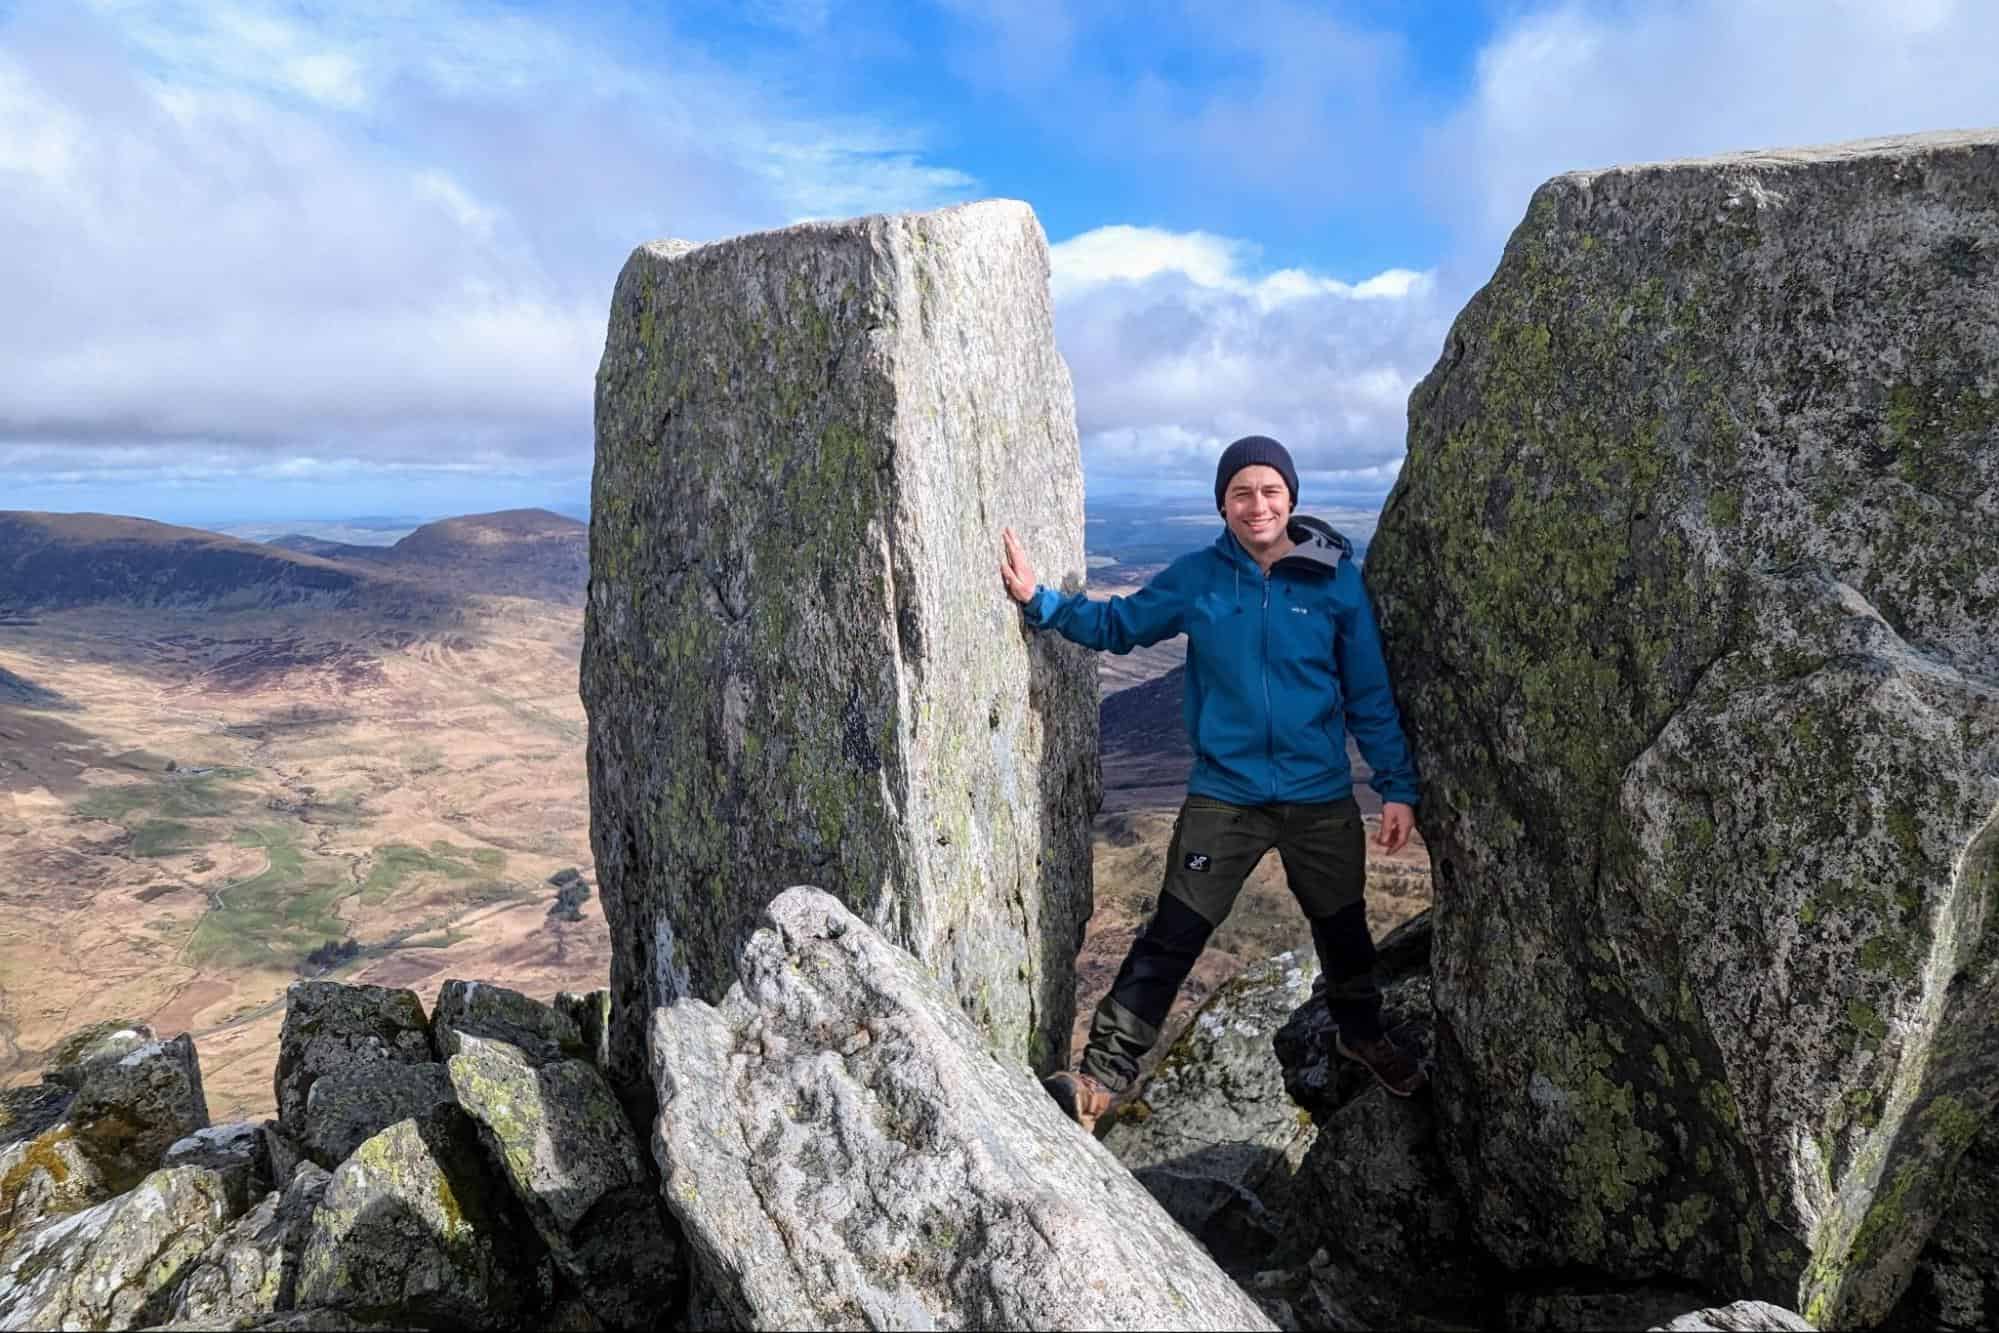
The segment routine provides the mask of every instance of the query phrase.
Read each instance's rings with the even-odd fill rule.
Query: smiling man
[[[1055,1073],[1043,1083],[1070,1116],[1089,1129],[1136,1077],[1141,1057],[1154,1045],[1176,992],[1257,863],[1274,846],[1308,921],[1324,974],[1339,1054],[1364,1064],[1391,1094],[1408,1097],[1425,1079],[1413,1058],[1385,1036],[1364,903],[1366,840],[1345,749],[1349,731],[1373,770],[1371,783],[1384,802],[1375,848],[1393,855],[1411,834],[1418,781],[1395,706],[1372,610],[1349,541],[1320,520],[1294,515],[1299,486],[1291,457],[1276,440],[1251,435],[1228,445],[1217,466],[1214,497],[1227,525],[1211,546],[1177,559],[1135,595],[1100,600],[1037,587],[1030,562],[1011,529],[1005,532],[1001,577],[1031,627],[1054,630],[1087,647],[1120,653],[1186,633],[1185,719],[1195,760],[1168,854],[1164,889],[1094,1018],[1078,1070]]]

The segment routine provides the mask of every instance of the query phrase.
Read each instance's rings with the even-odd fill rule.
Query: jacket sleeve
[[[1400,721],[1374,615],[1359,570],[1346,565],[1340,576],[1353,578],[1353,596],[1344,599],[1335,644],[1343,690],[1347,728],[1373,772],[1370,784],[1383,801],[1416,805],[1419,799],[1418,776]]]
[[[1081,592],[1069,595],[1041,586],[1023,607],[1024,618],[1033,629],[1054,629],[1068,639],[1089,648],[1123,654],[1135,647],[1151,645],[1183,631],[1186,605],[1184,572],[1177,561],[1132,595],[1093,599]]]

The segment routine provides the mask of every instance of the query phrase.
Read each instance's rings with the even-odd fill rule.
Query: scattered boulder
[[[120,1019],[95,1023],[67,1035],[47,1054],[42,1074],[43,1082],[75,1090],[81,1088],[91,1072],[100,1066],[114,1063],[130,1052],[155,1040],[156,1035],[150,1026]]]
[[[298,1141],[306,1156],[323,1168],[333,1170],[364,1142],[394,1123],[454,1103],[454,1094],[449,1076],[441,1064],[375,1063],[328,1071],[315,1081],[308,1097]]]
[[[1669,1277],[1756,1293],[1788,1292],[1815,1323],[1862,1327],[1884,1317],[1906,1285],[1958,1159],[1999,1095],[1999,939],[1987,909],[1999,869],[1999,292],[1986,238],[1999,228],[1999,135],[1983,130],[1562,175],[1538,189],[1494,276],[1458,317],[1438,365],[1411,396],[1409,452],[1369,550],[1369,576],[1403,713],[1429,784],[1421,816],[1437,879],[1435,987],[1440,1138],[1484,1246],[1511,1268],[1592,1267],[1629,1282]]]
[[[1722,1307],[1701,1309],[1678,1316],[1656,1328],[1662,1333],[1810,1333],[1816,1327],[1794,1312],[1762,1301],[1744,1300]]]
[[[460,1104],[478,1123],[491,1159],[501,1168],[562,1275],[569,1280],[598,1319],[611,1329],[649,1325],[678,1298],[678,1255],[651,1172],[647,1170],[639,1141],[603,1075],[586,1060],[561,1060],[535,1067],[514,1045],[461,1033],[448,1070]]]
[[[758,1327],[1271,1327],[1263,1313],[1097,1141],[1066,1120],[1020,1061],[994,1053],[949,989],[826,892],[799,886],[770,901],[737,966],[739,980],[719,1010],[690,996],[655,1015],[652,1044],[661,1110],[654,1145],[667,1197],[716,1295],[737,1324]]]
[[[150,1041],[132,1049],[113,1061],[94,1063],[67,1111],[67,1121],[85,1153],[89,1155],[114,1190],[123,1190],[155,1170],[172,1144],[209,1126],[209,1116],[193,1039],[184,1033],[169,1041]]]
[[[83,1211],[48,1221],[21,1235],[0,1252],[0,1329],[127,1328],[163,1321],[174,1282],[232,1218],[225,1185],[213,1172],[195,1166],[154,1171],[127,1193]]]
[[[160,1161],[163,1167],[200,1166],[215,1171],[229,1189],[233,1209],[239,1213],[274,1187],[262,1127],[245,1121],[206,1127],[171,1144]]]
[[[612,1079],[621,1090],[646,1084],[646,1028],[653,1010],[687,993],[719,1003],[762,907],[783,885],[816,881],[940,977],[1004,1055],[1044,1071],[1065,1058],[1074,1011],[1074,959],[1091,906],[1090,822],[1100,801],[1096,662],[1057,634],[1031,634],[992,574],[1002,526],[1012,526],[1051,586],[1082,585],[1082,481],[1071,382],[1053,336],[1046,237],[1026,204],[993,200],[934,212],[805,224],[698,246],[670,240],[634,250],[617,282],[597,387],[597,449],[581,696],[590,715],[591,847],[613,945]]]
[[[556,889],[556,897],[546,913],[550,918],[579,922],[582,918],[581,908],[591,895],[591,888],[575,868],[567,868],[550,877],[548,883]]]
[[[588,1058],[589,1052],[574,1021],[563,1013],[516,990],[484,982],[449,980],[440,989],[432,1022],[433,1040],[441,1059],[448,1060],[460,1050],[459,1035],[474,1035],[511,1044],[536,1065],[567,1059]]]
[[[1286,953],[1243,970],[1206,999],[1144,1085],[1121,1107],[1100,1138],[1161,1205],[1225,1267],[1270,1266],[1285,1259],[1287,1247],[1305,1243],[1291,1261],[1300,1263],[1312,1245],[1290,1218],[1293,1182],[1318,1130],[1289,1094],[1272,1043],[1273,1034],[1310,998],[1319,970],[1315,956]]]
[[[299,1265],[296,1298],[301,1306],[340,1309],[370,1315],[393,1311],[397,1318],[505,1327],[522,1321],[543,1303],[542,1256],[531,1229],[503,1188],[489,1182],[473,1123],[454,1105],[398,1122],[364,1142],[334,1171],[310,1222]]]
[[[281,1125],[303,1125],[309,1089],[322,1073],[365,1063],[425,1064],[436,1061],[422,1004],[413,991],[364,985],[352,986],[330,981],[312,980],[292,983],[287,991],[286,1010],[273,1082]]]
[[[239,1326],[264,1316],[294,1308],[299,1257],[314,1213],[330,1180],[328,1173],[307,1162],[282,1191],[273,1191],[208,1246],[176,1289],[171,1310],[172,1321],[195,1329]]]

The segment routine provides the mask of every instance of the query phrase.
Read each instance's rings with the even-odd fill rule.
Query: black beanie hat
[[[1224,510],[1224,499],[1229,481],[1242,468],[1257,465],[1270,466],[1279,472],[1288,488],[1292,505],[1295,509],[1298,497],[1298,478],[1290,456],[1280,443],[1266,436],[1252,435],[1237,439],[1225,449],[1217,466],[1215,485],[1215,500],[1218,512]]]

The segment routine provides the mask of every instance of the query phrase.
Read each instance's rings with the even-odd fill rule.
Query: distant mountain
[[[247,607],[318,603],[344,606],[362,592],[369,582],[367,574],[308,554],[288,552],[203,531],[122,516],[0,511],[0,610],[53,609],[107,602],[179,607]]]
[[[346,560],[384,562],[388,560],[391,547],[384,545],[365,545],[339,542],[297,533],[290,533],[267,541],[263,544],[335,561]]]
[[[544,509],[516,509],[439,520],[416,529],[387,550],[386,563],[398,569],[443,582],[454,591],[518,596],[580,604],[588,581],[588,524]]]

